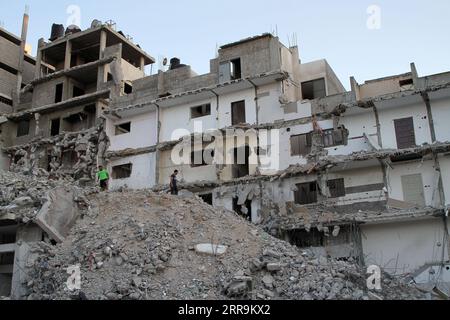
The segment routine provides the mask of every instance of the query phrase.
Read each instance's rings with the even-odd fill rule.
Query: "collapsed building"
[[[266,34],[222,46],[210,64],[210,73],[198,75],[176,58],[171,61],[169,70],[134,81],[132,94],[114,99],[106,112],[106,130],[111,142],[107,155],[113,177],[112,188],[150,188],[163,191],[173,170],[179,169],[183,187],[196,193],[213,206],[234,210],[254,223],[265,225],[269,231],[301,247],[313,247],[321,254],[343,259],[357,258],[361,264],[382,266],[392,274],[426,275],[437,266],[448,277],[449,244],[447,219],[450,191],[449,135],[445,127],[449,115],[450,72],[420,78],[413,63],[410,72],[358,84],[355,79],[351,78],[351,91],[347,92],[325,60],[302,64],[297,47],[287,48],[273,35]],[[180,164],[173,161],[178,157],[185,159]],[[238,161],[239,150],[244,161]]]
[[[287,47],[269,33],[221,46],[216,57],[210,61],[210,73],[199,75],[177,58],[170,59],[170,68],[149,76],[145,76],[144,67],[155,60],[111,25],[94,21],[91,28],[86,31],[54,25],[50,43],[40,39],[34,78],[17,93],[18,100],[6,114],[2,124],[3,154],[9,161],[3,163],[3,168],[29,175],[46,175],[51,178],[70,178],[83,185],[93,184],[96,165],[106,165],[111,174],[110,189],[117,190],[124,188],[166,190],[171,173],[179,169],[182,188],[194,192],[214,207],[232,210],[275,235],[303,248],[310,248],[318,254],[344,260],[355,259],[362,265],[378,265],[393,275],[411,274],[420,283],[449,282],[448,206],[450,202],[450,141],[445,122],[450,116],[450,72],[420,78],[413,63],[409,73],[358,83],[351,77],[351,92],[346,90],[326,60],[305,63],[300,60],[298,47]]]
[[[89,29],[82,31],[77,26],[70,26],[65,29],[62,25],[53,25],[49,41],[40,38],[36,59],[19,53],[17,47],[25,43],[28,17],[24,15],[24,35],[20,41],[8,33],[2,31],[1,59],[7,59],[0,65],[2,89],[9,91],[13,99],[8,100],[6,104],[9,108],[3,108],[5,99],[2,98],[2,115],[0,123],[2,135],[0,169],[7,170],[30,177],[30,181],[35,177],[45,177],[50,180],[58,180],[69,181],[67,188],[75,181],[80,186],[90,185],[94,181],[97,166],[105,163],[105,155],[109,142],[104,130],[104,120],[101,115],[112,97],[128,94],[129,82],[145,76],[145,66],[154,63],[154,59],[129,39],[120,31],[116,31],[114,22],[102,23],[95,19]],[[39,241],[46,236],[55,241],[61,241],[62,237],[52,228],[55,221],[37,226],[35,219],[25,219],[16,213],[17,206],[6,203],[0,209],[0,234],[2,238],[0,249],[2,256],[1,265],[10,280],[14,278],[14,266],[21,264],[20,257],[24,255],[17,243]],[[3,64],[13,67],[16,59],[28,61],[22,68],[18,68],[16,73],[24,75],[22,85],[16,85],[16,79],[4,76]],[[33,237],[18,237],[18,230],[31,224],[36,231]],[[11,289],[15,297],[19,293],[18,282],[13,280],[11,284],[6,285],[0,295]],[[70,208],[76,195],[69,197],[69,206],[54,211],[71,216]],[[13,194],[30,196],[31,191],[21,190]],[[62,197],[50,195],[50,200],[63,201]],[[33,64],[31,75],[29,64]],[[4,80],[9,86],[3,85]]]

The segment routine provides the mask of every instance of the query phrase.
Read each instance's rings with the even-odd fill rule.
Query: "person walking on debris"
[[[100,187],[102,191],[106,191],[108,187],[109,175],[108,171],[101,166],[99,166],[99,170],[97,174],[98,182],[99,180]]]
[[[179,171],[177,170],[176,169],[172,175],[171,174],[170,181],[170,190],[172,195],[178,195],[177,174],[178,176]]]

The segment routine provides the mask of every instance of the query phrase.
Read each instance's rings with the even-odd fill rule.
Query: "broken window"
[[[117,179],[117,180],[129,178],[131,176],[132,170],[132,164],[130,163],[131,164],[127,164],[115,166],[112,169],[112,175],[113,179]]]
[[[58,103],[62,101],[63,95],[63,83],[59,83],[61,84],[56,85],[55,92],[55,103]]]
[[[233,126],[245,123],[246,121],[245,101],[245,100],[241,101],[231,103],[232,122],[232,126]]]
[[[74,86],[73,89],[73,98],[85,95],[85,91],[82,89],[78,87]]]
[[[131,132],[131,122],[126,122],[128,123],[125,123],[118,125],[115,126],[115,133],[116,137],[118,135],[126,134]]]
[[[400,80],[399,83],[399,85],[401,89],[401,91],[411,90],[414,89],[414,82],[412,78],[410,79]]]
[[[23,121],[19,121],[17,127],[17,137],[27,136],[29,134],[30,126],[30,120],[21,120]]]
[[[230,70],[231,80],[236,80],[241,79],[242,74],[241,67],[241,59],[239,58],[230,61]]]
[[[211,104],[205,104],[200,106],[194,107],[191,108],[191,119],[193,119],[211,115]]]
[[[415,147],[416,143],[414,127],[414,122],[412,117],[407,118],[394,120],[394,123],[398,149],[405,149]]]
[[[214,150],[201,150],[199,151],[193,151],[191,154],[191,167],[195,167],[206,166],[211,164],[209,159],[213,159],[214,157]]]
[[[219,82],[222,83],[227,82],[231,80],[237,80],[242,78],[242,73],[241,60],[242,59],[238,58],[230,61],[223,62],[219,64]]]
[[[317,182],[312,182],[308,183],[296,184],[297,191],[294,192],[295,203],[302,205],[317,203],[318,197],[317,193],[318,191]]]
[[[249,168],[250,160],[249,162],[250,153],[250,149],[249,145],[244,147],[234,149],[234,164],[232,170],[232,174],[234,179],[241,178],[249,175],[250,171],[250,166]]]
[[[308,134],[304,134],[291,136],[290,140],[291,144],[291,156],[304,156],[308,155],[311,151],[312,143],[312,133],[306,133]]]
[[[239,198],[233,198],[233,211],[237,213],[239,215],[243,217],[249,221],[252,222],[252,207],[251,209],[252,201],[250,200],[246,200],[245,204],[241,205],[237,204],[239,203]]]
[[[327,183],[327,185],[329,189],[331,198],[335,198],[344,197],[346,194],[345,190],[345,186],[344,179],[337,179],[333,180],[329,180]]]
[[[287,232],[291,244],[296,246],[300,248],[323,247],[325,244],[325,236],[323,232],[319,232],[317,228],[313,228],[308,232],[305,230],[291,230]]]
[[[208,193],[210,194],[203,194],[198,196],[206,203],[212,206],[213,204],[213,197],[212,193]]]
[[[65,125],[64,127],[66,132],[75,132],[84,130],[88,129],[89,124],[88,123],[88,115],[85,113],[81,112],[79,113],[73,114],[68,117],[64,118]]]
[[[51,136],[56,136],[60,134],[60,118],[56,119],[51,120]]]
[[[124,94],[126,94],[127,95],[132,93],[133,92],[133,88],[131,84],[126,82],[124,84]]]
[[[109,71],[107,74],[107,82],[112,81],[114,80],[113,76]]]
[[[313,100],[318,98],[322,98],[326,96],[326,92],[325,79],[321,78],[322,79],[319,79],[302,83],[302,91],[303,99],[306,100]]]
[[[345,130],[341,129],[333,130],[335,129],[331,129],[329,130],[324,130],[322,134],[322,142],[324,147],[333,147],[345,144]]]

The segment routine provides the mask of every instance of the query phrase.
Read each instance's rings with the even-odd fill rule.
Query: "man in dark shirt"
[[[172,195],[178,195],[177,174],[178,176],[179,171],[177,170],[176,169],[172,175],[171,174],[170,181],[170,190]]]

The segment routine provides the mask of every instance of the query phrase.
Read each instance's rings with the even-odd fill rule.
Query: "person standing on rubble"
[[[170,190],[172,195],[178,195],[178,187],[177,182],[178,184],[177,177],[177,176],[179,172],[178,170],[175,170],[173,174],[170,177]]]
[[[97,174],[98,182],[99,180],[100,187],[102,191],[106,191],[108,187],[109,175],[108,171],[101,166],[99,166],[99,170]]]

